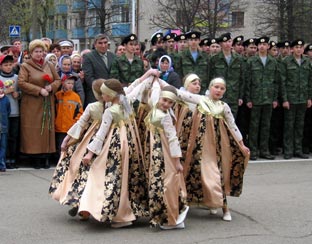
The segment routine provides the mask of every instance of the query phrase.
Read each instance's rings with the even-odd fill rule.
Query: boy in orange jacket
[[[70,75],[64,79],[63,78],[62,85],[62,89],[55,94],[56,98],[56,116],[55,121],[56,143],[56,147],[59,154],[61,150],[61,144],[63,140],[66,136],[68,131],[71,127],[79,118],[83,114],[83,109],[80,97],[77,93],[73,91],[74,83],[78,78],[78,77],[74,75]]]

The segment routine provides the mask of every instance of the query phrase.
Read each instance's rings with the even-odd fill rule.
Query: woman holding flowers
[[[39,168],[42,166],[49,168],[49,156],[56,151],[55,144],[55,133],[54,129],[55,109],[54,94],[58,89],[61,83],[60,79],[53,65],[44,61],[44,53],[46,46],[41,40],[35,39],[29,45],[30,59],[22,64],[19,75],[18,83],[22,93],[20,112],[21,116],[21,153],[27,154],[33,159],[34,167]]]

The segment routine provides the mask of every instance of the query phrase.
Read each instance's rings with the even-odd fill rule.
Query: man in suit
[[[85,54],[82,65],[82,69],[85,75],[85,106],[92,102],[95,102],[96,100],[93,94],[92,85],[93,81],[100,78],[107,79],[110,77],[111,66],[115,58],[115,56],[112,52],[108,51],[108,37],[104,34],[98,34],[95,38],[94,45],[94,49],[89,53]]]

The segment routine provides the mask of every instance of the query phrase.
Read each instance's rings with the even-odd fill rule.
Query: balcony
[[[96,36],[98,34],[100,34],[100,27],[89,27],[88,30],[88,34],[87,32],[88,38],[92,38]]]
[[[59,30],[55,30],[54,37],[56,39],[67,39],[67,32],[66,30],[58,29]]]
[[[112,3],[112,5],[122,5],[129,4],[129,0],[113,0]]]
[[[85,32],[83,27],[79,27],[77,28],[73,28],[72,31],[72,38],[75,39],[81,39],[85,38]]]
[[[85,11],[86,7],[85,6],[85,2],[82,0],[74,0],[72,4],[72,12],[81,12]]]
[[[115,23],[117,24],[112,24],[112,36],[117,37],[125,36],[130,34],[131,33],[130,30],[130,23]]]
[[[55,9],[55,13],[58,14],[67,14],[68,10],[68,8],[66,4],[59,4],[57,5],[56,5]]]

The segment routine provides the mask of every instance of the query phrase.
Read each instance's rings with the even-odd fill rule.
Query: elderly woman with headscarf
[[[164,55],[159,59],[158,68],[161,72],[161,74],[159,78],[166,81],[169,84],[177,88],[178,90],[182,85],[181,80],[179,76],[174,70],[172,66],[172,62],[170,57],[168,55]]]

